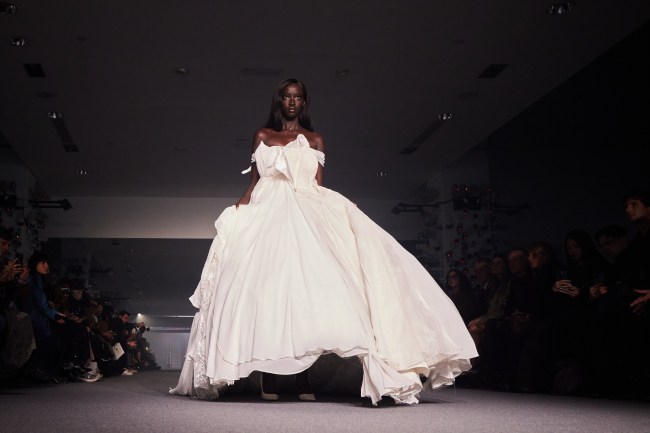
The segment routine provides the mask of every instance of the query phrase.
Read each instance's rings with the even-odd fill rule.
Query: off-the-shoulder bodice
[[[261,178],[265,178],[279,176],[284,176],[293,183],[295,187],[305,186],[313,186],[318,168],[318,164],[324,165],[325,161],[325,157],[324,153],[311,147],[307,139],[303,134],[299,134],[296,139],[283,146],[268,146],[262,141],[252,156],[252,162],[255,163]]]

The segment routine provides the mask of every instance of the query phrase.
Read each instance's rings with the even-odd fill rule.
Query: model
[[[304,372],[323,354],[333,353],[341,357],[359,357],[364,373],[360,393],[375,404],[385,395],[400,403],[417,403],[420,391],[452,384],[456,376],[471,367],[469,359],[478,356],[473,342],[455,306],[416,259],[345,197],[322,186],[325,159],[323,138],[311,127],[308,92],[304,84],[292,78],[280,83],[274,93],[269,121],[254,137],[250,185],[236,205],[226,208],[216,221],[217,234],[213,242],[197,288],[190,300],[198,310],[193,321],[186,358],[179,382],[170,393],[210,399],[218,397],[220,390],[255,371],[284,375]]]

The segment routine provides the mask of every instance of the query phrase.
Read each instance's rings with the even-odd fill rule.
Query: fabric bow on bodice
[[[262,141],[252,156],[251,161],[256,164],[257,169],[262,179],[282,176],[291,182],[295,190],[314,186],[315,182],[315,178],[319,163],[324,166],[325,155],[322,152],[312,148],[304,135],[299,134],[296,139],[284,146],[268,146]],[[244,174],[250,172],[251,167],[241,173]]]

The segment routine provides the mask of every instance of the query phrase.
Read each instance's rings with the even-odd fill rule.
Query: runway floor
[[[509,432],[555,432],[650,432],[650,404],[639,401],[623,401],[574,397],[508,393],[482,390],[448,388],[437,392],[434,402],[421,403],[414,406],[398,406],[385,398],[377,408],[370,405],[369,400],[350,396],[319,395],[316,403],[299,402],[294,395],[282,395],[279,402],[264,402],[251,394],[225,395],[221,400],[208,402],[168,394],[167,389],[176,383],[178,371],[157,371],[105,379],[95,383],[75,383],[53,386],[0,389],[0,425],[2,431],[15,433],[136,432],[212,433],[242,432],[312,432],[316,433],[335,432]]]

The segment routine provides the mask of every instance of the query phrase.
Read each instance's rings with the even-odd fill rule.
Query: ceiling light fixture
[[[443,121],[450,120],[453,116],[453,114],[449,112],[447,112],[439,114],[438,118]]]
[[[63,118],[63,117],[62,113],[58,112],[49,112],[48,115],[51,119],[59,119]]]
[[[389,172],[385,170],[379,170],[381,171],[377,171],[376,174],[377,177],[385,177],[389,175]]]
[[[189,69],[185,68],[177,68],[176,71],[177,74],[182,75],[184,76],[189,74]]]
[[[86,175],[89,173],[85,170],[81,169],[75,172],[75,174],[82,176]]]
[[[17,47],[21,47],[26,45],[26,39],[21,37],[13,37],[11,41],[11,45]]]
[[[0,2],[0,13],[1,13],[9,15],[13,15],[15,14],[17,10],[15,5],[7,2]]]
[[[573,3],[571,2],[562,2],[564,3],[559,3],[553,5],[547,9],[547,14],[552,15],[560,15],[569,12],[573,10]]]
[[[72,206],[68,199],[64,199],[60,200],[32,200],[29,202],[33,208],[38,209],[62,209],[65,211],[72,209]]]
[[[337,69],[335,72],[336,75],[340,77],[348,76],[351,72],[352,71],[348,68],[343,68],[341,69]]]

